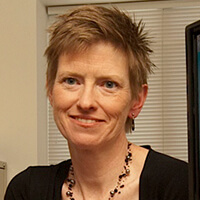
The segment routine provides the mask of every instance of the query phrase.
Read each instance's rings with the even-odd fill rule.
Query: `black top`
[[[186,163],[182,161],[175,159],[150,149],[146,159],[144,167],[142,171],[140,179],[140,183],[139,200],[188,200],[188,167]],[[13,178],[8,187],[6,193],[4,200],[61,200],[61,191],[63,183],[68,173],[71,161],[67,160],[56,165],[44,166],[30,167]]]

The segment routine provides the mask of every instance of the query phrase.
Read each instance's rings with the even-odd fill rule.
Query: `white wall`
[[[37,164],[37,66],[37,59],[36,22],[36,0],[1,0],[0,3],[0,160],[7,162],[8,170],[8,181],[17,173],[28,166],[33,164]]]
[[[38,149],[37,156],[38,164],[46,164],[47,162],[47,102],[45,86],[46,80],[46,60],[43,55],[46,48],[47,38],[47,22],[48,22],[45,4],[42,3],[41,0],[37,0],[37,20],[36,18],[37,26],[37,136],[38,134],[37,143],[37,151]]]

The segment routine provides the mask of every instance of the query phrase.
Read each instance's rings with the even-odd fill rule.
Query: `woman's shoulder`
[[[149,166],[153,165],[154,167],[156,166],[160,168],[160,166],[161,166],[170,170],[170,166],[174,168],[184,167],[182,168],[187,169],[188,165],[185,161],[178,159],[173,157],[156,151],[152,149],[151,150],[150,148],[149,153],[147,157],[146,163],[150,165]],[[172,173],[174,171],[173,169]]]
[[[188,199],[188,165],[186,162],[158,152],[151,149],[150,149],[146,159],[145,163],[140,179],[140,186],[142,191],[146,190],[145,189],[145,188],[149,188],[148,190],[150,194],[147,195],[153,195],[153,199],[163,199],[160,197],[165,197],[165,199],[169,199],[186,200]],[[156,197],[161,196],[158,198]]]
[[[18,174],[11,180],[11,184],[13,182],[21,182],[21,180],[29,180],[30,178],[34,180],[37,180],[37,178],[40,178],[40,180],[43,180],[44,177],[46,181],[50,176],[51,176],[56,173],[57,173],[57,171],[61,170],[69,165],[69,161],[64,161],[62,162],[57,164],[36,166],[29,166],[29,167]]]
[[[35,199],[30,195],[32,195],[32,191],[34,191],[34,195],[44,196],[48,194],[49,187],[54,187],[55,181],[57,178],[59,182],[58,176],[63,177],[59,175],[62,174],[67,173],[66,171],[69,165],[70,161],[65,161],[55,165],[39,166],[31,166],[26,169],[15,176],[10,182],[7,188],[6,194],[5,196],[5,200],[11,200],[18,199],[16,200],[26,199],[24,200],[31,199]]]
[[[156,151],[150,148],[152,147],[149,146],[144,147],[149,149],[149,150],[145,163],[144,168],[143,170],[152,172],[151,168],[156,169],[161,169],[157,171],[154,170],[156,174],[157,173],[161,173],[165,172],[166,175],[166,172],[174,174],[176,170],[179,170],[180,172],[180,167],[183,171],[184,172],[188,172],[188,163],[187,163],[184,161],[173,157]]]

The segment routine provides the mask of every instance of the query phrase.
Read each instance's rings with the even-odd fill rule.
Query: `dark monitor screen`
[[[199,106],[200,104],[200,34],[198,34],[197,37],[197,61],[198,75],[198,94]],[[200,105],[199,107],[199,125],[200,123]],[[199,127],[199,134],[200,132],[200,125]],[[199,145],[199,149],[200,151],[200,147]],[[200,140],[200,137],[199,138]],[[200,141],[199,142],[200,144]]]
[[[197,37],[197,60],[198,76],[198,106],[199,104],[198,111],[199,116],[198,114],[199,120],[198,124],[199,126],[199,139],[198,137],[199,141],[198,142],[199,146],[198,151],[200,152],[200,34],[198,34]],[[200,153],[199,154],[199,163],[198,168],[199,166],[198,170],[200,174]]]
[[[189,169],[189,190],[190,200],[200,200],[200,20],[191,24],[186,27],[186,52],[187,74],[187,95],[188,117],[188,135]]]

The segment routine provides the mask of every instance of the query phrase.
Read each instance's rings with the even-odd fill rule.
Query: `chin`
[[[68,142],[69,146],[73,148],[76,148],[84,150],[91,150],[95,148],[96,149],[101,146],[105,144],[107,142],[93,137],[89,137],[83,136],[85,137],[74,138],[76,139],[68,140]]]

